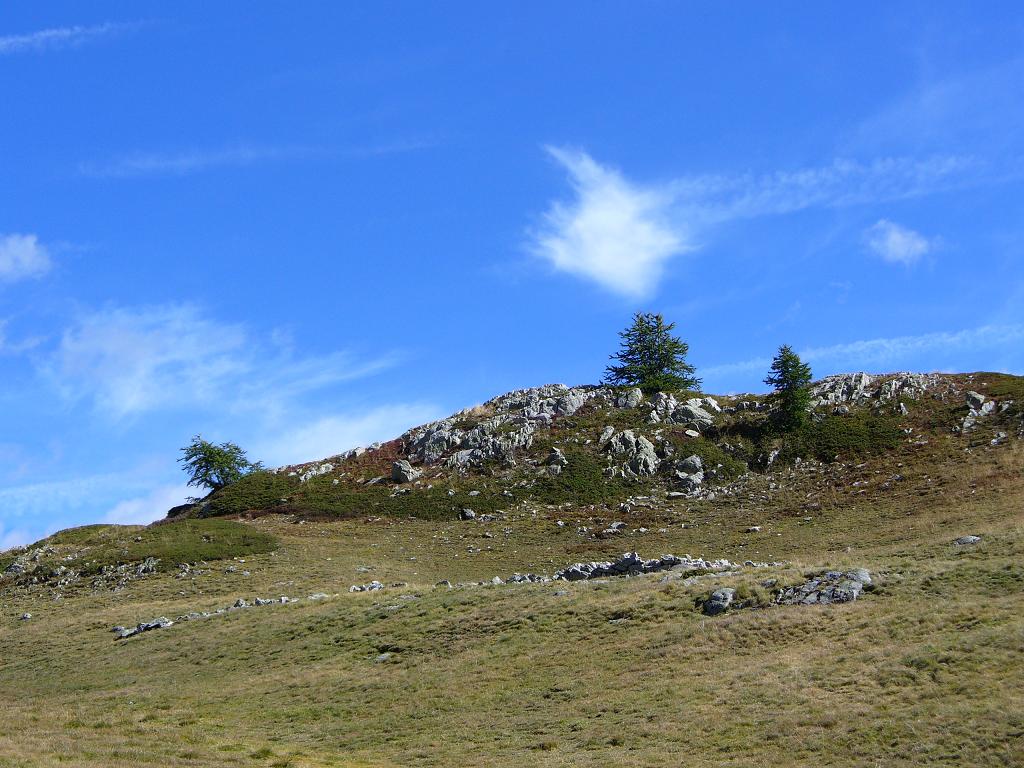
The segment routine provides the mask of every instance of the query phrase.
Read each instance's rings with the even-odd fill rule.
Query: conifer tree
[[[189,475],[188,486],[217,490],[235,482],[248,473],[264,470],[260,462],[252,462],[248,459],[244,450],[234,443],[226,442],[217,445],[203,439],[197,434],[189,444],[181,449],[182,456],[178,461]]]
[[[770,401],[774,408],[773,418],[778,426],[786,430],[797,429],[805,423],[810,402],[810,392],[808,387],[812,379],[811,370],[788,345],[782,345],[773,360],[770,374],[764,379],[764,383],[774,388],[774,392],[770,395]]]
[[[643,313],[637,312],[634,316],[632,325],[619,334],[622,339],[619,352],[610,358],[619,362],[607,367],[604,379],[606,383],[618,386],[637,386],[647,393],[670,390],[697,390],[702,382],[696,375],[695,367],[686,362],[688,345],[672,334],[675,323],[666,324],[661,314]]]

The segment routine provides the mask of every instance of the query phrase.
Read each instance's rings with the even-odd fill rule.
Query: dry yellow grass
[[[808,493],[800,477],[756,510],[737,502],[681,504],[668,511],[633,510],[627,522],[651,531],[599,543],[553,521],[583,519],[586,511],[563,507],[492,524],[403,520],[299,523],[270,515],[249,523],[281,538],[280,550],[248,557],[230,574],[220,562],[190,580],[163,574],[136,581],[121,593],[73,591],[54,603],[44,592],[6,589],[0,594],[0,695],[4,708],[1,766],[601,766],[630,764],[648,766],[1010,766],[1024,764],[1024,454],[1016,443],[996,449],[976,449],[965,463],[961,448],[916,455],[903,470],[906,480],[890,488],[845,486],[820,493],[822,509],[809,515],[793,511]],[[788,561],[789,566],[714,580],[714,584],[750,585],[767,575],[798,582],[804,569],[862,565],[879,575],[880,587],[855,603],[828,607],[777,607],[704,618],[693,601],[711,587],[652,576],[595,583],[433,588],[436,580],[481,580],[525,570],[549,573],[567,562],[625,549]],[[110,626],[231,604],[237,597],[306,596],[316,591],[337,595],[323,601],[253,608],[114,642]],[[407,583],[375,594],[348,594],[347,586],[372,580]],[[984,536],[975,547],[955,548],[951,540],[968,532]],[[893,468],[880,460],[857,471],[869,478]]]

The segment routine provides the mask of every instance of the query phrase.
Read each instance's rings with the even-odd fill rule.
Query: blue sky
[[[314,459],[382,438],[516,387],[597,381],[632,311],[659,311],[677,323],[710,392],[758,391],[774,348],[787,342],[805,355],[818,375],[851,370],[1024,370],[1024,12],[1017,3],[671,3],[667,2],[371,3],[237,4],[14,2],[0,13],[0,514],[0,549],[85,521],[150,521],[188,494],[175,459],[192,434],[238,442],[270,465]]]

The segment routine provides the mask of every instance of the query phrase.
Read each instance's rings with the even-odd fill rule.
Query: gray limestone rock
[[[712,592],[708,599],[704,602],[702,610],[705,615],[711,616],[718,615],[726,611],[733,602],[735,594],[735,589],[729,588],[719,588]]]
[[[414,481],[422,476],[422,471],[413,467],[408,460],[403,459],[393,462],[391,474],[392,480],[397,483],[406,483]]]

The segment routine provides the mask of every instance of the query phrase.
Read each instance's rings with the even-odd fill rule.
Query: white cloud
[[[42,51],[75,46],[85,42],[127,31],[138,27],[139,23],[106,23],[92,26],[74,26],[41,30],[25,34],[0,36],[0,55]]]
[[[186,498],[195,494],[195,490],[183,485],[168,485],[158,487],[141,496],[121,501],[112,507],[102,518],[103,523],[130,525],[151,523],[166,516],[168,510],[185,502]]]
[[[393,359],[384,357],[357,363],[348,353],[337,352],[317,357],[297,358],[238,324],[225,324],[204,316],[197,308],[185,304],[134,308],[111,308],[85,315],[64,332],[60,344],[46,364],[45,373],[69,400],[90,399],[98,410],[118,418],[158,409],[211,408],[231,412],[257,412],[270,417],[298,395],[375,372],[392,364]]]
[[[839,159],[825,166],[760,175],[747,174],[686,176],[644,186],[629,181],[619,172],[599,164],[584,152],[548,147],[548,151],[567,171],[576,197],[570,202],[554,201],[545,214],[543,227],[530,233],[530,250],[564,272],[587,278],[618,294],[638,298],[650,294],[657,286],[671,257],[697,249],[699,240],[709,237],[714,228],[735,220],[787,214],[811,208],[831,208],[904,199],[953,188],[983,183],[992,178],[993,169],[976,158],[942,154],[926,158],[881,158],[868,163]]]
[[[882,218],[864,233],[868,247],[876,254],[888,262],[911,266],[931,250],[932,245],[929,240],[914,230],[902,226]]]
[[[577,198],[570,204],[554,201],[545,216],[545,227],[535,234],[532,249],[536,254],[548,260],[555,268],[593,280],[610,290],[631,297],[642,297],[650,293],[660,279],[665,264],[670,258],[691,248],[684,231],[669,220],[668,209],[671,198],[662,190],[640,187],[625,180],[618,172],[600,165],[583,152],[548,148],[549,153],[568,171]]]
[[[399,403],[377,407],[368,411],[328,415],[280,432],[265,439],[255,446],[252,455],[258,456],[269,465],[283,465],[305,462],[332,456],[351,448],[396,438],[412,427],[433,421],[443,416],[437,406],[423,403]]]
[[[35,234],[9,234],[0,237],[0,282],[13,282],[24,279],[40,277],[51,269],[52,264],[48,250],[39,241]]]

